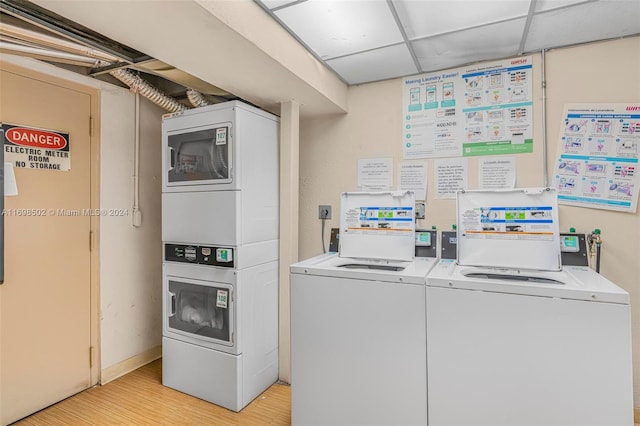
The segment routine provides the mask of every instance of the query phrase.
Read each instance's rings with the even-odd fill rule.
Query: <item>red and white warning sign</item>
[[[4,133],[4,161],[12,163],[15,168],[23,168],[45,170],[70,171],[70,141],[69,134],[55,131],[2,123],[2,129]]]

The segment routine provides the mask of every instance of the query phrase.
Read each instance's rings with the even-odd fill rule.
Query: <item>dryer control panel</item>
[[[165,261],[188,263],[205,265],[222,267],[235,268],[234,248],[229,247],[220,247],[176,244],[165,244]]]

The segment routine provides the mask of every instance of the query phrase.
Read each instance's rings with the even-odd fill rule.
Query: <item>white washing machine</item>
[[[332,253],[318,256],[291,266],[291,351],[292,425],[426,425],[427,417],[425,299],[425,277],[436,262],[435,258],[413,258],[415,247],[413,212],[413,196],[390,197],[385,194],[366,194],[346,193],[342,197],[340,240],[340,254]],[[393,217],[403,220],[394,223]]]
[[[458,260],[442,260],[427,277],[426,304],[429,425],[519,426],[633,425],[630,310],[628,293],[586,266],[559,266],[560,244],[553,234],[557,234],[557,205],[554,191],[513,190],[499,192],[468,191],[458,195]]]

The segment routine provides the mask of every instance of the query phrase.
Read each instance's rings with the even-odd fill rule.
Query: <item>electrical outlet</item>
[[[318,214],[319,219],[331,219],[331,205],[319,205]]]

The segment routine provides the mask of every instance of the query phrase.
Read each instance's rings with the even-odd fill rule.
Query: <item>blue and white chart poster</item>
[[[532,56],[516,58],[471,65],[445,71],[417,75],[403,78],[403,129],[402,138],[404,159],[439,157],[458,157],[529,153],[533,152],[533,136],[532,91],[533,87]]]
[[[554,184],[558,190],[558,202],[563,204],[636,213],[640,183],[638,164],[640,153],[640,104],[614,103],[616,104],[571,104],[565,105],[560,133],[559,157],[555,167]]]

